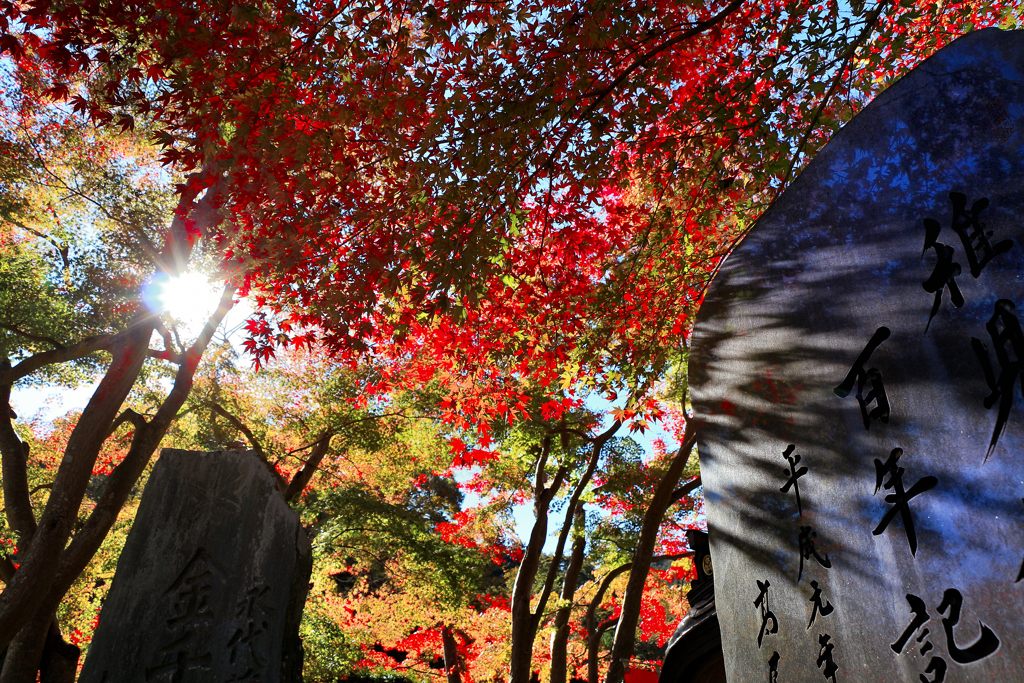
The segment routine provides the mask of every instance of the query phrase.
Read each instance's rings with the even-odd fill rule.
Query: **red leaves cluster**
[[[492,539],[484,539],[478,534],[474,534],[474,526],[479,524],[474,510],[465,510],[455,514],[452,522],[440,522],[435,525],[434,530],[446,543],[457,545],[473,550],[479,550],[496,564],[501,564],[510,560],[517,561],[522,558],[522,550],[517,547],[511,547],[506,543]]]

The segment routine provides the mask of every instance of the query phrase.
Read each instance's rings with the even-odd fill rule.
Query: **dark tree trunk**
[[[445,624],[441,629],[442,641],[444,654],[445,670],[447,679],[447,683],[461,683],[461,677],[462,665],[458,653],[457,643],[450,625]]]
[[[550,652],[551,656],[550,683],[567,683],[567,643],[570,629],[569,622],[576,590],[585,555],[586,540],[583,507],[578,507],[575,512],[576,536],[575,536],[568,566],[566,570],[560,597],[560,602],[554,618]]]
[[[40,683],[74,683],[80,651],[78,647],[63,640],[55,614],[51,613],[43,617],[34,618],[21,630],[9,646],[0,678],[0,683],[35,683],[38,671]]]
[[[40,667],[40,683],[74,683],[77,672],[77,666],[80,655],[80,648],[73,644],[67,642],[63,639],[55,617],[51,622],[42,655],[42,659]]]
[[[628,661],[633,653],[643,591],[652,560],[659,530],[667,510],[679,497],[676,488],[696,440],[694,423],[691,419],[687,426],[682,445],[673,459],[666,473],[658,483],[642,522],[641,531],[632,559],[630,573],[623,599],[620,617],[618,621],[605,683],[619,683],[625,678],[623,660]]]
[[[535,523],[514,583],[511,604],[511,615],[512,626],[510,654],[510,683],[529,683],[531,677],[532,655],[536,630],[530,604],[534,582],[538,573],[543,546],[547,537],[548,514],[549,504],[561,485],[565,469],[560,468],[551,487],[545,487],[545,470],[551,445],[551,437],[545,437],[536,465],[534,485],[534,505]]]

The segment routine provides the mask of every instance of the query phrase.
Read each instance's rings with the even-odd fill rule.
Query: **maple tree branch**
[[[70,268],[69,247],[67,242],[60,243],[45,233],[22,223],[22,222],[8,218],[8,219],[14,226],[26,231],[47,242],[57,251],[61,258],[65,271]]]
[[[11,385],[16,381],[48,365],[62,363],[81,359],[97,351],[105,350],[110,351],[127,338],[134,331],[130,328],[119,333],[93,336],[71,345],[35,354],[24,359],[12,368],[6,367],[0,370],[0,385]]]
[[[174,343],[171,337],[171,334],[163,323],[157,317],[156,324],[156,329],[162,338],[164,343],[165,351],[171,352],[183,348],[180,343],[180,337],[178,341],[180,345],[175,349]]]
[[[601,434],[593,439],[592,452],[586,468],[569,499],[565,512],[565,516],[545,579],[543,587],[539,595],[537,607],[532,617],[538,624],[553,588],[558,569],[563,557],[565,545],[574,522],[576,510],[582,495],[596,470],[604,446],[618,430],[621,426],[621,421],[615,420],[611,426]]]
[[[604,631],[606,631],[617,623],[617,619],[613,618],[609,618],[603,622],[597,627],[596,632],[598,636],[602,635]]]
[[[594,97],[594,100],[577,119],[577,122],[585,119],[593,113],[600,104],[602,100],[610,94],[637,70],[645,66],[661,53],[677,44],[702,33],[717,25],[723,21],[743,4],[743,0],[734,0],[713,17],[705,21],[694,24],[692,28],[659,44],[638,58],[628,67],[624,70],[606,87],[596,92],[583,95],[583,97]]]
[[[817,124],[818,120],[843,79],[843,75],[854,57],[862,41],[870,34],[882,12],[890,0],[880,0],[874,11],[868,16],[861,32],[850,45],[840,61],[840,65],[833,80],[813,114],[792,157],[780,186],[785,187],[791,178],[799,158]]]
[[[551,436],[545,436],[539,453],[535,468],[534,489],[535,507],[543,499],[545,491],[545,469],[550,450],[551,440]]]
[[[184,362],[183,356],[166,350],[154,349],[149,349],[147,353],[148,357],[169,362],[180,365]]]
[[[145,419],[142,415],[131,409],[126,409],[114,420],[109,429],[105,438],[108,438],[114,434],[120,426],[127,422],[133,423],[136,429],[143,429],[147,423]]]
[[[40,484],[32,488],[29,492],[30,496],[42,490],[47,489],[52,489],[53,483],[49,482],[50,483]]]
[[[35,516],[32,508],[28,483],[27,465],[29,446],[20,440],[14,428],[13,422],[14,412],[9,406],[11,385],[2,385],[0,389],[0,455],[2,455],[2,484],[7,518],[12,529],[18,536],[17,545],[19,552],[25,552],[37,528]],[[5,358],[1,367],[9,369],[10,363]]]
[[[551,502],[561,487],[568,472],[568,468],[564,461],[559,466],[552,481],[551,486],[545,488],[542,494],[545,500],[545,507]]]
[[[279,491],[284,494],[288,484],[269,460],[263,446],[248,426],[240,419],[221,405],[211,400],[203,400],[199,404],[209,408],[216,414],[224,418],[234,427],[244,435],[258,458],[264,465],[273,478]]]
[[[681,500],[688,494],[703,484],[699,475],[682,486],[674,490],[671,497],[669,505],[673,505],[677,503]]]
[[[588,605],[587,616],[587,623],[590,624],[596,622],[596,612],[600,605],[608,588],[615,579],[632,568],[633,562],[629,561],[609,571],[602,580],[600,584],[597,592]],[[654,556],[650,559],[652,563],[668,560],[677,560],[693,556],[692,550],[687,552]]]
[[[603,89],[582,94],[582,97],[604,97],[634,71],[643,66],[658,54],[673,46],[698,34],[702,33],[720,23],[740,6],[743,0],[736,0],[713,17],[702,22],[686,22],[667,27],[656,35],[649,33],[645,40],[640,41],[629,51],[628,55],[636,54],[647,43],[653,39],[682,28],[686,24],[692,28],[677,36],[667,39],[635,60],[611,85]]]
[[[50,337],[42,335],[38,335],[26,332],[12,325],[0,323],[0,328],[5,329],[17,335],[32,341],[47,343],[53,346],[58,350],[66,348],[65,346],[56,340]]]
[[[228,421],[234,427],[244,435],[249,442],[258,457],[265,462],[268,462],[267,455],[258,439],[254,435],[250,428],[237,417],[217,402],[210,400],[204,400],[199,403],[209,408],[215,413]]]
[[[310,455],[299,472],[296,474],[283,492],[286,503],[290,501],[303,491],[317,470],[320,463],[329,450],[331,438],[334,434],[333,430],[325,429]]]

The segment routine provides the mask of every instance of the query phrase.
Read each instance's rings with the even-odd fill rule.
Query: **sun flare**
[[[150,309],[156,312],[169,315],[175,322],[190,328],[202,324],[216,308],[220,297],[220,287],[210,281],[205,275],[194,272],[187,272],[177,277],[157,276],[146,289],[144,296],[145,302]]]

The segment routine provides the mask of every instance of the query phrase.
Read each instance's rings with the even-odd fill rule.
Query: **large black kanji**
[[[1013,402],[1013,390],[1024,369],[1024,333],[1015,314],[1016,308],[1011,300],[1001,299],[996,302],[993,315],[985,325],[993,344],[1000,375],[996,377],[987,349],[981,341],[975,338],[970,339],[972,346],[981,364],[986,382],[991,392],[983,401],[985,408],[990,409],[998,400],[999,406],[996,422],[985,459],[992,453],[1006,425]]]
[[[876,475],[875,494],[883,485],[885,490],[893,490],[893,493],[886,495],[884,501],[893,505],[882,518],[872,533],[877,536],[884,532],[898,512],[901,516],[912,554],[916,556],[918,544],[909,502],[912,498],[937,486],[938,479],[931,475],[923,477],[908,489],[904,488],[903,477],[905,470],[897,465],[899,459],[903,452],[901,448],[894,448],[885,463],[878,459],[874,460]]]
[[[869,429],[872,422],[878,420],[887,424],[890,416],[890,406],[881,375],[877,368],[865,369],[865,365],[879,345],[891,335],[889,328],[883,326],[878,328],[858,357],[846,377],[833,391],[839,398],[846,398],[856,385],[857,391],[856,398],[860,407],[865,428]],[[868,394],[864,394],[865,385],[869,388]],[[873,402],[875,407],[869,408]]]

